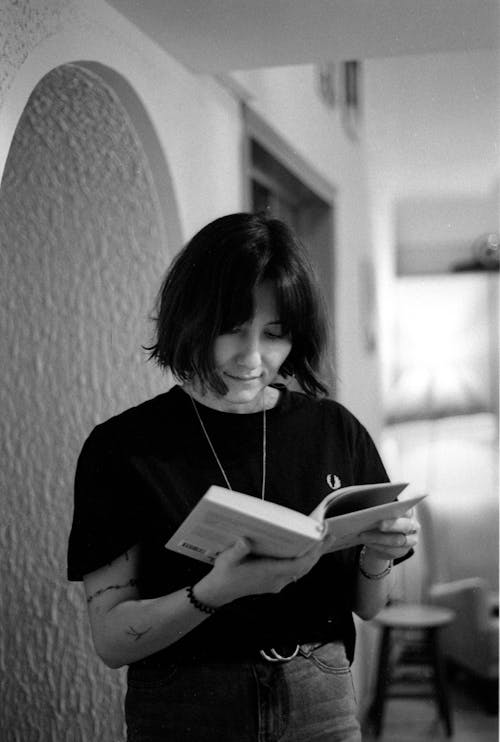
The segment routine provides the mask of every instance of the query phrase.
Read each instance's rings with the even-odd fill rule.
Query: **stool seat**
[[[454,612],[445,608],[421,604],[393,604],[381,610],[373,621],[381,627],[382,632],[381,636],[377,674],[377,683],[374,700],[369,713],[374,726],[375,736],[379,736],[382,730],[385,702],[388,697],[423,698],[431,697],[435,699],[448,736],[453,736],[452,722],[444,664],[442,660],[439,644],[439,636],[440,630],[454,620]],[[391,691],[391,686],[398,680],[392,669],[404,660],[404,653],[395,653],[393,643],[397,637],[410,649],[412,645],[419,648],[420,653],[424,648],[428,656],[428,665],[432,672],[434,692]],[[416,642],[417,637],[421,638]]]
[[[443,608],[418,604],[400,604],[386,607],[379,612],[374,621],[383,626],[398,628],[409,628],[422,629],[436,627],[441,627],[451,623],[454,617],[453,611]]]

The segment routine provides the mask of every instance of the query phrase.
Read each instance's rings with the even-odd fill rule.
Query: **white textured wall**
[[[72,484],[75,461],[85,435],[97,421],[160,390],[166,383],[139,347],[150,339],[151,327],[147,317],[169,256],[160,240],[161,231],[151,179],[143,151],[125,113],[109,89],[94,74],[67,65],[50,73],[38,84],[19,123],[6,166],[0,200],[0,264],[2,311],[0,318],[1,407],[0,426],[2,446],[0,480],[2,498],[0,579],[3,616],[0,637],[0,672],[11,676],[1,697],[0,726],[1,742],[120,740],[122,682],[118,673],[106,671],[92,656],[81,587],[68,587],[65,577],[65,551],[72,510]]]
[[[178,244],[213,217],[241,209],[243,196],[241,155],[243,130],[238,97],[209,76],[192,74],[101,0],[0,0],[0,173],[6,167],[0,202],[0,397],[0,613],[0,742],[118,742],[122,737],[123,673],[105,670],[93,656],[81,589],[65,582],[65,553],[72,506],[72,481],[77,452],[93,423],[161,389],[165,380],[146,362],[139,345],[148,341],[150,327],[147,319],[160,276]],[[324,140],[323,172],[338,189],[337,279],[345,302],[337,318],[338,336],[346,340],[343,353],[344,401],[354,401],[367,422],[377,422],[375,386],[364,383],[376,359],[359,358],[362,329],[358,327],[357,260],[366,250],[362,153],[337,128],[329,129],[307,71],[295,70],[284,76],[272,71],[264,73],[264,90],[254,89],[250,104],[316,167],[320,161],[320,139]],[[287,124],[275,109],[280,95],[288,95]],[[29,96],[36,87],[35,95],[23,114]],[[67,67],[83,59],[87,66]]]

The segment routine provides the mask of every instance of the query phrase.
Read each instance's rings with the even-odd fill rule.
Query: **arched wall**
[[[214,217],[242,208],[240,100],[207,76],[193,74],[157,46],[103,0],[56,0],[7,0],[5,11],[0,5],[0,41],[6,40],[0,53],[0,176],[3,170],[17,123],[32,91],[42,77],[56,67],[79,60],[106,68],[106,75],[115,77],[111,85],[128,85],[140,103],[157,138],[163,154],[168,152],[168,163],[176,198],[178,226],[182,241]]]
[[[8,555],[0,566],[2,627],[0,638],[0,676],[4,677],[0,710],[0,739],[4,742],[52,740],[75,742],[118,742],[124,738],[123,716],[124,671],[109,671],[94,657],[81,587],[65,582],[65,554],[72,507],[72,481],[78,452],[93,423],[164,388],[165,382],[138,347],[149,340],[151,326],[147,318],[165,266],[187,236],[215,216],[242,208],[239,100],[209,78],[193,76],[100,0],[74,1],[17,0],[0,9],[0,40],[6,39],[0,54],[0,175],[4,173],[5,202],[0,194],[0,371],[2,375],[0,437],[0,490],[4,507],[0,525],[0,550]],[[51,162],[34,168],[31,134],[22,131],[26,105],[40,82],[44,80],[41,103],[48,102],[55,79],[67,64],[88,82],[88,90],[104,99],[109,122],[118,119],[118,127],[93,128],[118,146],[119,154],[107,159],[109,191],[92,184],[91,173],[98,173],[99,158],[83,156],[100,150],[81,133],[77,146],[62,147],[64,126],[69,137],[73,126],[46,106],[47,122],[39,122],[41,140],[57,137],[50,145]],[[96,207],[90,220],[81,212],[73,186],[79,186]],[[86,172],[82,181],[69,180],[73,161]],[[36,180],[42,191],[39,201],[26,191]],[[81,229],[65,233],[73,219]]]
[[[4,603],[0,641],[0,666],[12,678],[3,694],[0,715],[0,738],[5,742],[16,740],[120,740],[123,736],[122,710],[123,676],[105,669],[93,656],[81,588],[66,583],[65,556],[72,511],[72,486],[76,457],[86,435],[97,422],[164,389],[168,381],[147,360],[141,345],[150,341],[152,328],[149,318],[160,279],[177,244],[181,232],[167,165],[140,101],[122,78],[104,66],[78,63],[55,67],[35,86],[16,127],[6,162],[0,195],[0,269],[1,283],[0,356],[2,367],[0,434],[3,449],[0,484],[5,512],[0,533],[0,578]]]

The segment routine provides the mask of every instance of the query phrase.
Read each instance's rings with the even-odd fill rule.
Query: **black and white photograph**
[[[500,230],[500,0],[0,0],[0,742],[498,742]]]

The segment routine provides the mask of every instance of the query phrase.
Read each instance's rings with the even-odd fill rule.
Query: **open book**
[[[317,542],[325,540],[325,553],[342,549],[362,543],[360,534],[370,529],[380,520],[398,518],[426,496],[422,495],[400,501],[396,499],[408,483],[383,483],[344,487],[328,494],[309,516],[284,506],[217,486],[211,486],[167,543],[166,548],[208,563],[213,563],[218,553],[230,546],[240,537],[248,538],[256,554],[278,557],[292,557],[301,555]]]

